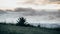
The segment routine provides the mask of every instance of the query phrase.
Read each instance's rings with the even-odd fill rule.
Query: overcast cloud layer
[[[10,11],[0,11],[1,12],[0,15],[0,22],[15,23],[17,23],[17,21],[19,17],[23,17],[26,18],[27,22],[36,26],[39,24],[41,24],[42,27],[50,27],[48,28],[53,27],[54,28],[55,27],[59,27],[60,25],[60,10],[35,10],[27,8],[23,9],[22,8],[20,12],[20,8],[19,10],[12,11],[14,12]],[[27,9],[29,10],[26,10]]]

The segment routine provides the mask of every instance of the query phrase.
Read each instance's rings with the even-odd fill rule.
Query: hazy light
[[[16,7],[16,0],[0,0],[0,9],[11,9]]]
[[[0,9],[13,9],[18,7],[27,8],[31,8],[35,9],[33,8],[42,9],[60,9],[60,3],[59,5],[60,1],[52,2],[49,0],[0,0]]]

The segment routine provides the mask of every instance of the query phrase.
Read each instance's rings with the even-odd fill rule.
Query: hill
[[[60,31],[52,30],[48,29],[44,29],[36,27],[26,27],[22,26],[24,27],[21,26],[9,25],[0,24],[0,34],[60,34]]]

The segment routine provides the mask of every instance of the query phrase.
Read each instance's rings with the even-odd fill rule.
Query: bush
[[[25,17],[20,17],[22,18],[19,18],[17,22],[19,22],[15,25],[24,26],[25,26],[26,19],[23,18]]]
[[[40,23],[39,25],[36,27],[40,27]]]
[[[36,27],[30,24],[26,24],[29,23],[25,21],[27,20],[23,17],[19,18],[17,22],[19,22],[15,25],[20,26],[31,27]]]

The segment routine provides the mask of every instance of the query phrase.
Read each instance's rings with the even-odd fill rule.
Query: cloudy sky
[[[0,0],[0,9],[13,9],[19,7],[27,8],[27,7],[35,9],[60,9],[60,0]]]
[[[9,9],[14,10],[15,8],[19,8],[20,7],[21,8],[20,11],[12,11],[14,12],[10,11],[0,11],[0,22],[5,22],[6,21],[8,23],[16,23],[18,17],[24,16],[22,17],[26,18],[27,22],[30,23],[36,23],[47,24],[46,26],[48,27],[52,25],[47,25],[50,24],[56,24],[60,25],[60,14],[59,10],[54,10],[56,9],[60,9],[60,0],[0,0],[0,9],[4,10]],[[39,10],[41,9],[46,9],[44,10]],[[55,26],[57,25],[54,25],[51,27]],[[25,9],[24,10],[24,8],[25,8]],[[31,8],[31,9],[30,10],[30,8]],[[27,9],[29,10],[26,10]],[[34,11],[34,9],[35,9],[35,10]],[[47,11],[47,9],[48,9],[48,10]],[[35,24],[35,25],[36,25],[37,24]],[[44,26],[45,26],[45,25],[44,24]]]
[[[17,23],[19,17],[24,17],[26,20],[26,22],[29,22],[27,23],[32,24],[36,26],[39,24],[44,27],[54,27],[52,28],[56,27],[60,27],[60,11],[56,10],[45,10],[47,11],[43,10],[35,10],[27,8],[23,9],[25,8],[21,9],[20,11],[16,11],[16,10],[12,12],[13,11],[0,11],[0,22],[12,23],[16,24],[14,23]],[[25,10],[28,9],[30,10]]]

